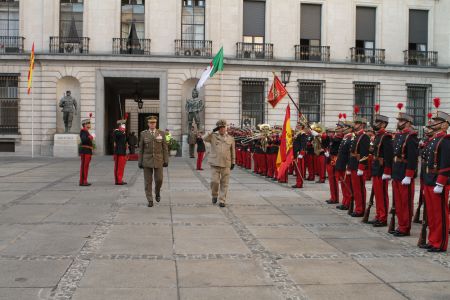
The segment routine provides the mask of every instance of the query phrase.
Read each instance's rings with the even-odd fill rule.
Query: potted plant
[[[169,149],[170,156],[176,156],[179,149],[180,149],[180,145],[179,145],[178,141],[173,138],[172,137],[169,141],[168,145]]]

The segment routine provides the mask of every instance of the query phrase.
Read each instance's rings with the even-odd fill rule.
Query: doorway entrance
[[[127,130],[127,134],[134,132],[139,133],[146,128],[145,116],[153,115],[158,116],[158,122],[159,120],[160,78],[134,78],[112,77],[104,77],[105,95],[104,136],[105,146],[105,155],[113,155],[113,141],[112,134],[117,125],[117,120],[125,118],[128,113]]]

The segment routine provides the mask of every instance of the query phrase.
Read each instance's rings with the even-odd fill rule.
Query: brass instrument
[[[314,153],[319,156],[322,151],[322,140],[321,135],[324,131],[325,133],[325,128],[319,123],[313,123],[311,126],[311,130],[312,130],[318,133],[320,135],[315,136],[313,139],[312,144],[314,149]]]

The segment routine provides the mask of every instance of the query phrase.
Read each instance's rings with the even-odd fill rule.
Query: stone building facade
[[[184,106],[203,70],[223,45],[225,58],[225,70],[209,80],[200,94],[205,104],[204,121],[206,130],[212,129],[217,119],[224,118],[239,127],[244,122],[282,125],[287,97],[274,109],[268,106],[265,98],[273,77],[272,72],[291,71],[290,80],[287,84],[288,91],[311,120],[330,126],[336,122],[339,113],[346,113],[350,118],[355,102],[370,119],[375,103],[381,104],[381,112],[391,117],[397,114],[396,103],[403,102],[407,110],[416,116],[416,126],[422,126],[430,109],[433,97],[441,97],[444,110],[450,110],[450,1],[419,0],[187,0],[19,0],[0,0],[0,151],[23,155],[30,154],[32,135],[36,154],[52,155],[54,133],[62,133],[63,127],[58,101],[68,89],[80,105],[71,131],[78,132],[81,120],[93,112],[93,129],[96,135],[98,154],[110,154],[109,135],[117,119],[129,112],[131,130],[141,130],[144,117],[150,114],[159,115],[161,129],[169,128],[178,140],[186,131],[187,122]],[[32,95],[27,95],[27,76],[31,44],[35,43],[36,57]],[[137,99],[143,99],[143,108],[138,108]]]

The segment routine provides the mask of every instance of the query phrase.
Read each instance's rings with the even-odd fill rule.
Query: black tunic
[[[416,177],[416,173],[418,162],[418,142],[417,133],[409,130],[404,131],[396,134],[393,142],[394,152],[394,160],[392,170],[392,178],[396,180],[402,180],[406,177]]]
[[[205,144],[202,138],[197,138],[196,140],[197,148],[197,152],[205,152],[206,150]]]
[[[436,185],[436,183],[440,183],[441,185],[445,185],[450,184],[449,178],[450,176],[450,135],[438,134],[432,139],[428,142],[424,152],[424,155],[426,163],[425,173],[423,177],[425,185],[432,186]]]
[[[382,132],[376,134],[373,144],[373,148],[372,173],[373,176],[381,176],[384,174],[391,175],[392,171],[393,153],[393,147],[392,136],[388,133]]]
[[[361,131],[354,135],[356,136],[352,140],[350,155],[348,166],[349,170],[359,170],[357,169],[363,170],[367,167],[368,163],[368,159],[370,144],[370,140],[369,136],[362,131]]]
[[[93,146],[92,137],[89,132],[88,130],[83,128],[80,132],[80,136],[81,144],[79,149],[79,153],[82,154],[90,154],[92,155]]]
[[[126,155],[127,145],[127,140],[126,133],[120,130],[116,129],[113,134],[114,142],[115,143],[114,150],[114,154],[117,155]]]

